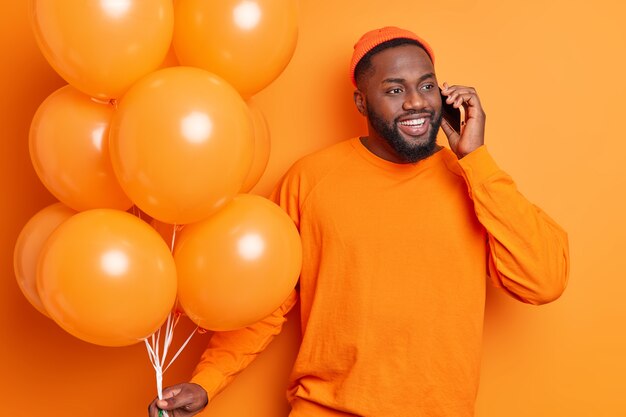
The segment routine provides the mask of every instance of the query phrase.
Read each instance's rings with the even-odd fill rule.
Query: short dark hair
[[[377,45],[365,54],[357,64],[354,71],[354,76],[357,86],[359,85],[364,76],[372,70],[372,65],[371,60],[374,55],[387,49],[404,45],[415,45],[423,49],[428,53],[424,47],[420,43],[415,40],[406,38],[395,38]]]

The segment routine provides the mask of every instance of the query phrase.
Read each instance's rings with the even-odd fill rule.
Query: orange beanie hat
[[[401,38],[414,40],[420,44],[427,53],[434,65],[434,54],[430,45],[411,31],[395,27],[389,26],[370,31],[364,34],[354,46],[354,50],[351,61],[350,74],[352,83],[356,86],[355,73],[355,69],[361,59],[372,49],[382,43],[395,39]]]

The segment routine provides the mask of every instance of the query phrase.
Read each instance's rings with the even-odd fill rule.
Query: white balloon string
[[[155,358],[157,359],[157,363],[159,362],[158,359],[161,355],[160,351],[161,341],[160,343],[161,335],[161,328],[158,329],[156,333],[156,338],[155,343],[153,346],[155,353]]]
[[[169,350],[169,346],[171,345],[173,337],[173,323],[172,316],[171,312],[168,316],[167,322],[165,326],[165,333],[163,347],[163,354],[160,359],[159,363],[162,368],[163,366]]]
[[[147,339],[144,339],[145,344],[148,351],[148,355],[151,363],[153,367],[156,367],[156,364],[155,359],[154,361],[155,356],[154,352],[150,344]]]
[[[163,372],[167,371],[167,370],[178,357],[180,354],[184,349],[195,334],[198,329],[198,327],[196,327],[189,336],[170,361],[167,365],[163,371]]]
[[[162,367],[158,363],[157,356],[155,351],[155,347],[150,345],[146,337],[144,340],[148,353],[148,355],[155,371],[156,376],[157,390],[158,398],[163,400],[162,383],[162,378],[163,374]]]
[[[175,313],[170,313],[164,326],[158,330],[148,338],[144,339],[150,362],[155,370],[158,398],[163,400],[163,375],[179,356],[186,347],[194,335],[198,330],[198,326],[194,329],[164,368],[164,365],[172,343],[174,335],[174,331],[180,319],[180,315]],[[162,354],[161,351],[161,330],[164,328],[165,333],[163,340]],[[160,410],[159,416],[168,417],[168,413],[164,410]]]
[[[161,331],[163,327],[155,332],[148,338],[144,339],[148,355],[156,376],[157,390],[157,396],[161,401],[163,398],[163,375],[174,362],[189,343],[194,334],[198,331],[198,326],[193,330],[189,336],[170,360],[165,368],[163,367],[171,346],[174,339],[174,330],[178,324],[180,318],[180,314],[170,313],[167,317],[164,327],[165,331],[163,338],[163,350],[161,355]],[[163,410],[159,410],[159,415],[168,417],[167,411]]]
[[[173,224],[172,238],[171,241],[170,249],[173,254],[174,248],[176,235],[177,229],[177,225],[175,224]]]
[[[196,327],[191,334],[185,341],[164,369],[164,365],[174,336],[174,330],[178,323],[180,318],[180,314],[169,312],[166,323],[154,333],[150,337],[150,342],[148,338],[144,339],[149,359],[155,371],[158,398],[163,400],[163,375],[166,371],[178,357],[187,345],[198,328]],[[172,238],[170,248],[173,254],[176,236],[177,225],[173,224]],[[159,416],[169,417],[168,411],[163,410],[159,410]],[[161,354],[161,332],[164,327],[165,333],[163,339],[163,348]]]
[[[151,345],[153,349],[153,357],[156,358],[158,357],[158,350],[159,342],[157,336],[156,338],[157,333],[160,333],[160,328],[158,331],[152,334],[151,339]],[[155,351],[154,349],[156,348],[157,350]]]

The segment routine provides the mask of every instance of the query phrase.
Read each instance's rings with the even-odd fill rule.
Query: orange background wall
[[[561,300],[540,308],[520,304],[489,289],[482,379],[477,406],[477,417],[568,416],[626,416],[625,376],[626,372],[626,305],[623,301],[626,288],[626,209],[624,159],[626,152],[625,117],[626,7],[618,0],[530,0],[520,1],[482,0],[414,1],[299,0],[300,38],[293,60],[280,79],[255,97],[269,122],[274,142],[269,168],[254,192],[266,194],[278,177],[297,157],[364,131],[364,124],[353,108],[346,72],[353,42],[365,30],[388,24],[410,27],[430,41],[436,51],[439,80],[476,86],[488,116],[487,144],[499,164],[515,178],[521,190],[569,230],[572,260],[570,285]],[[27,1],[4,2],[0,13],[1,49],[0,173],[2,233],[0,251],[0,413],[10,416],[142,416],[155,391],[153,372],[142,344],[124,348],[101,348],[73,338],[30,306],[19,290],[12,271],[12,249],[20,229],[35,212],[54,201],[38,180],[29,161],[27,139],[30,120],[43,98],[65,83],[50,69],[37,48],[27,20]],[[297,340],[297,323],[292,319],[285,332],[203,415],[208,416],[274,417],[287,415],[282,394]],[[197,336],[166,377],[166,385],[185,380],[209,337]],[[179,332],[179,341],[189,329],[188,325]]]

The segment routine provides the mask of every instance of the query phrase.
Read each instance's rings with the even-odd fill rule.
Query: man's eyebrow
[[[406,80],[402,78],[387,78],[382,81],[383,84],[392,84],[396,83],[398,84],[402,84],[406,82]],[[432,73],[428,73],[423,75],[418,79],[418,83],[419,83],[429,78],[434,78],[436,74]]]

